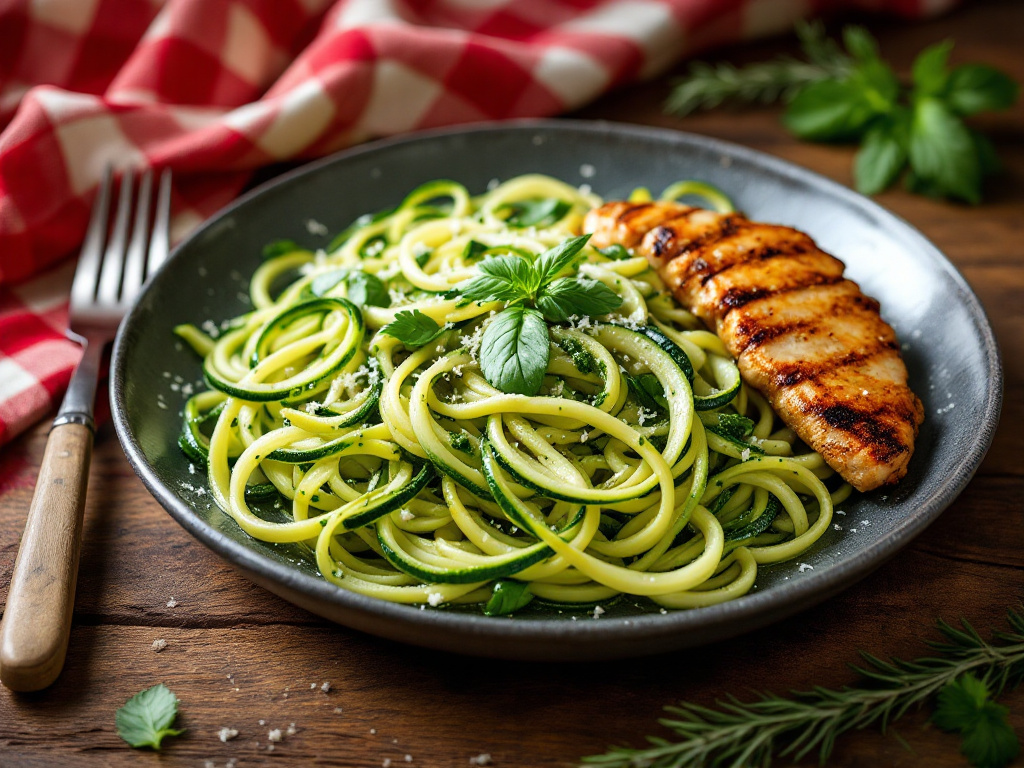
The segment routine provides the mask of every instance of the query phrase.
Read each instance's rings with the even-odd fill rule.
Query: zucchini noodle
[[[453,181],[434,181],[417,188],[393,210],[360,218],[325,251],[312,252],[287,243],[275,243],[250,282],[253,311],[224,323],[216,338],[189,324],[175,331],[201,355],[208,388],[187,402],[180,444],[192,461],[206,466],[213,499],[247,534],[263,541],[307,546],[324,578],[344,589],[406,605],[481,604],[488,615],[514,613],[531,599],[561,605],[591,605],[627,595],[646,598],[665,608],[696,608],[737,598],[754,587],[758,566],[792,559],[808,549],[829,528],[834,506],[851,491],[775,417],[765,399],[745,385],[720,340],[675,301],[645,259],[622,248],[583,247],[581,264],[559,273],[603,284],[622,301],[618,309],[602,317],[573,316],[548,324],[548,363],[537,395],[509,394],[491,385],[481,369],[482,337],[505,301],[463,299],[458,289],[482,274],[478,266],[493,256],[517,256],[529,262],[580,232],[583,216],[602,200],[549,177],[533,175],[512,179],[477,197]],[[728,197],[705,183],[686,181],[666,189],[665,198],[697,195],[717,211],[732,210]],[[421,345],[381,329],[414,315],[437,333]],[[632,199],[652,198],[639,188]]]

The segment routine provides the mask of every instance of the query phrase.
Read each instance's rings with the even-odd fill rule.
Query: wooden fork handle
[[[66,423],[54,427],[49,436],[14,570],[0,630],[0,680],[14,691],[35,691],[46,687],[54,681],[62,669],[68,644],[81,546],[84,507],[93,442],[93,431],[84,424]]]

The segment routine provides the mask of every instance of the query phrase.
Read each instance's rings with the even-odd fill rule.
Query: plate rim
[[[180,526],[246,576],[293,603],[292,590],[311,600],[331,603],[353,618],[344,625],[424,646],[508,658],[572,658],[571,654],[559,654],[483,653],[459,646],[459,637],[472,635],[476,640],[554,642],[570,638],[589,647],[580,658],[610,658],[638,655],[710,642],[750,631],[800,612],[851,586],[897,553],[934,522],[963,491],[983,461],[998,427],[1003,395],[1003,374],[999,347],[982,304],[957,267],[922,233],[902,218],[872,200],[820,174],[764,152],[723,140],[673,129],[614,122],[571,119],[519,119],[440,128],[372,141],[310,162],[276,176],[240,196],[198,226],[172,250],[167,266],[198,237],[249,202],[297,179],[351,159],[400,146],[476,134],[539,131],[613,136],[715,152],[765,168],[770,173],[808,185],[895,228],[918,245],[922,254],[951,279],[977,333],[987,372],[980,433],[944,480],[917,505],[920,511],[904,519],[887,535],[824,570],[728,602],[699,609],[625,617],[605,616],[599,621],[576,622],[560,618],[513,619],[453,612],[420,610],[351,592],[255,551],[207,523],[158,478],[129,427],[125,379],[126,346],[139,318],[138,308],[159,279],[148,284],[118,330],[111,357],[110,398],[115,431],[132,468],[148,490]],[[372,628],[380,620],[421,628],[427,636],[401,637]],[[630,651],[595,655],[601,644],[630,645]],[[435,639],[434,630],[450,633],[456,642]],[[695,642],[677,641],[688,632],[701,635]]]

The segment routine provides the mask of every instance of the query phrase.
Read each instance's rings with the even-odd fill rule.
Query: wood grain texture
[[[82,537],[83,515],[93,443],[92,429],[82,424],[64,424],[50,430],[9,589],[3,620],[0,624],[0,680],[9,688],[20,691],[37,691],[51,684],[59,673],[63,664],[69,638]]]
[[[646,734],[668,736],[655,723],[663,705],[685,698],[709,704],[726,693],[842,685],[856,679],[846,666],[857,661],[858,648],[883,656],[911,657],[923,653],[937,618],[966,618],[979,628],[1001,628],[1006,608],[1019,606],[1024,592],[1024,189],[1024,103],[1008,113],[987,117],[980,124],[993,135],[1008,172],[988,186],[985,204],[974,208],[911,196],[897,188],[878,196],[879,202],[920,229],[961,268],[988,311],[1003,353],[1006,377],[1004,414],[992,449],[970,486],[944,515],[912,544],[862,582],[821,605],[761,631],[698,650],[611,664],[552,665],[482,661],[413,648],[331,626],[247,582],[180,529],[151,499],[129,468],[109,427],[100,432],[93,464],[72,641],[64,674],[43,694],[18,695],[0,689],[0,766],[203,766],[208,759],[220,768],[232,757],[239,765],[379,767],[385,763],[440,768],[469,765],[469,758],[488,752],[498,768],[568,765],[613,743],[641,745]],[[795,142],[782,128],[775,108],[708,113],[677,121],[659,112],[671,78],[609,95],[577,116],[680,128],[750,145],[849,184],[853,149]],[[950,36],[956,40],[953,62],[985,60],[1024,80],[1019,31],[1024,25],[1024,6],[1016,2],[975,3],[941,19],[916,25],[868,20],[887,57],[905,72],[921,47]],[[924,712],[897,723],[898,738],[862,731],[841,738],[830,765],[848,768],[887,766],[965,767],[955,738],[927,726]],[[43,427],[0,452],[0,600],[5,594],[45,437]],[[163,681],[181,698],[184,736],[169,742],[161,755],[129,750],[114,733],[113,713],[132,693]],[[741,62],[796,50],[791,41],[781,39],[724,51],[719,57]],[[1024,735],[1024,692],[1005,696],[1017,732]],[[267,732],[294,723],[297,731],[268,751]],[[216,736],[221,727],[238,728],[239,738],[222,744]],[[156,638],[169,643],[161,654],[150,649]]]

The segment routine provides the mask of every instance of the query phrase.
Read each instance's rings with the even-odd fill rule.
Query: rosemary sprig
[[[971,672],[985,683],[994,696],[1024,680],[1024,614],[1011,610],[1007,616],[1012,632],[994,632],[994,643],[987,642],[964,620],[961,630],[939,620],[938,628],[946,640],[928,642],[935,655],[911,661],[895,659],[888,662],[866,653],[861,654],[867,665],[852,667],[866,679],[861,685],[830,689],[818,687],[785,697],[762,692],[757,700],[746,704],[732,695],[712,708],[686,702],[665,709],[675,717],[658,720],[680,738],[675,741],[649,736],[650,747],[638,749],[614,747],[603,754],[583,758],[584,764],[609,768],[690,768],[705,766],[740,768],[770,765],[773,755],[800,760],[815,751],[822,764],[829,758],[837,737],[848,731],[876,725],[883,730],[914,706],[920,706],[963,675]]]
[[[780,99],[789,102],[805,85],[827,79],[841,79],[849,75],[854,63],[826,33],[821,22],[799,22],[796,29],[806,61],[785,57],[740,67],[727,63],[711,64],[696,62],[690,66],[687,76],[674,81],[672,91],[665,105],[665,111],[683,116],[700,109],[712,109],[726,102],[758,103],[767,104]]]

